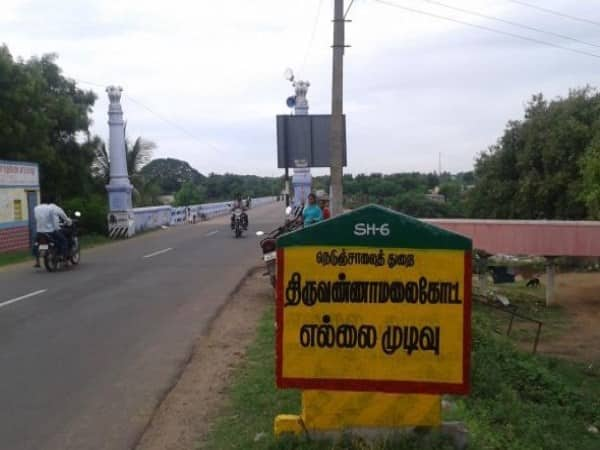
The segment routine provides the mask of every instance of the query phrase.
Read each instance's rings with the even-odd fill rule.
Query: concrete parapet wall
[[[169,206],[159,206],[153,207],[134,208],[135,231],[136,233],[169,225],[171,220],[171,212],[172,208]]]
[[[158,228],[162,226],[172,226],[209,219],[217,216],[226,214],[230,211],[232,200],[230,201],[200,204],[178,207],[164,206],[137,208],[133,209],[135,220],[135,228],[136,232]],[[277,201],[275,196],[253,198],[251,201],[251,207],[259,206]]]

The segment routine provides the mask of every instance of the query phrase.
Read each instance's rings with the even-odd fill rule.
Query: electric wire
[[[183,127],[147,106],[142,103],[131,96],[132,95],[125,94],[124,97],[129,100],[133,103],[149,112],[164,122],[170,125],[181,132],[186,135],[190,138],[204,145],[212,148],[217,151],[220,151],[220,149],[212,144],[207,142],[205,142]]]
[[[323,0],[319,0],[315,17],[311,33],[309,40],[300,69],[299,74],[303,74],[310,53],[312,49],[316,33],[316,31],[319,21],[320,14],[323,2]]]
[[[354,0],[351,0],[349,5],[346,10],[343,17],[344,17],[345,20],[346,18],[346,17],[350,11],[351,8],[354,2]]]
[[[102,84],[87,81],[78,79],[74,79],[72,78],[70,79],[80,84],[84,84],[96,87],[102,88],[102,89],[106,88],[106,85],[100,85]]]
[[[159,119],[165,123],[176,129],[190,138],[200,143],[204,146],[208,146],[217,151],[220,151],[220,149],[210,143],[202,141],[202,140],[186,129],[168,118],[152,109],[130,95],[124,92],[123,98],[130,101],[139,107],[149,112]],[[104,85],[79,79],[71,79],[77,83],[84,84],[104,89],[108,85]]]
[[[428,12],[413,8],[404,6],[384,0],[373,0],[376,2],[388,6],[393,7],[414,13],[439,19],[486,31],[522,40],[527,41],[554,48],[578,54],[600,59],[600,55],[586,51],[567,47],[557,44],[539,39],[525,36],[497,29],[483,25],[476,24],[442,15]]]
[[[463,13],[506,24],[531,31],[537,32],[572,41],[578,43],[598,48],[600,48],[600,45],[589,42],[559,33],[531,26],[521,23],[481,13],[475,11],[457,7],[433,0],[420,0],[420,1]]]
[[[546,8],[539,6],[526,2],[518,0],[506,0],[508,1],[526,7],[540,11],[557,16],[565,18],[572,20],[590,24],[596,26],[600,27],[600,22],[595,21],[588,19],[571,15],[557,11],[552,9]]]

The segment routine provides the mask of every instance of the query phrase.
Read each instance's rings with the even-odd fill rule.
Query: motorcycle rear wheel
[[[59,265],[58,256],[55,249],[51,248],[45,253],[44,258],[44,265],[47,271],[50,272],[54,272],[59,269]]]
[[[80,260],[81,257],[80,252],[79,242],[76,240],[73,245],[73,247],[71,251],[71,255],[70,260],[73,265],[75,265],[79,264]]]

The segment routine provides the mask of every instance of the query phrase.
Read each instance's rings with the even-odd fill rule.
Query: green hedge
[[[94,194],[84,198],[74,198],[67,201],[62,205],[68,215],[72,218],[75,211],[79,211],[81,215],[79,223],[81,234],[93,234],[91,233],[107,235],[107,222],[108,206],[106,196],[102,196],[97,194]]]

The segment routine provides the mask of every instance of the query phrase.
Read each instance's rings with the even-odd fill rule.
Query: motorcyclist
[[[67,255],[67,240],[61,229],[61,220],[68,225],[71,225],[71,221],[62,208],[53,203],[46,204],[42,203],[34,208],[34,213],[36,221],[36,229],[37,233],[46,233],[54,239],[58,247],[59,255],[66,259]],[[36,263],[35,267],[39,267],[39,252],[36,252]]]
[[[243,229],[247,231],[248,225],[248,217],[245,211],[247,209],[242,198],[241,194],[237,194],[234,201],[232,202],[231,209],[232,213],[231,220],[231,228],[234,229],[235,227],[235,212],[236,208],[241,210],[241,220]]]

